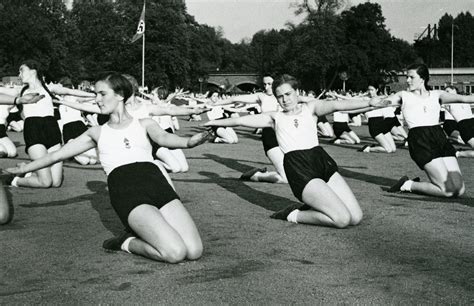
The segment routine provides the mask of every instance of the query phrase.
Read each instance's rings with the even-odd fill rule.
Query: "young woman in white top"
[[[371,106],[372,101],[335,101],[313,100],[306,103],[298,103],[297,88],[297,81],[289,75],[284,75],[274,81],[273,87],[275,95],[283,111],[279,112],[270,112],[242,117],[211,121],[207,122],[205,126],[236,126],[240,125],[254,128],[265,127],[270,127],[274,128],[279,145],[284,153],[284,166],[290,187],[297,198],[304,203],[303,207],[290,207],[273,215],[273,218],[286,220],[291,222],[344,228],[350,225],[356,225],[362,220],[362,211],[352,191],[340,174],[335,162],[319,144],[317,136],[317,124],[314,117],[328,114],[337,111],[352,110]]]
[[[241,178],[255,181],[277,183],[288,183],[283,165],[283,153],[279,147],[274,130],[271,128],[262,128],[261,138],[265,154],[272,163],[276,170],[276,172],[272,171],[262,171],[262,169],[253,169],[243,174]],[[258,105],[261,113],[272,112],[281,110],[273,93],[272,87],[274,79],[269,75],[265,75],[262,80],[263,82],[264,92],[244,95],[238,95],[216,102],[215,105],[225,105],[233,103],[254,104]]]
[[[474,117],[472,112],[471,105],[463,103],[454,103],[452,104],[444,105],[446,114],[450,114],[455,121],[459,130],[459,136],[462,140],[463,143],[474,149]],[[474,150],[459,150],[455,153],[457,157],[474,157]],[[457,89],[452,86],[448,86],[445,90],[449,93],[457,94]]]
[[[85,133],[66,144],[60,149],[30,163],[5,170],[11,173],[19,174],[37,170],[79,154],[97,146],[102,166],[107,175],[108,188],[112,205],[128,231],[123,235],[105,241],[103,247],[110,250],[123,250],[155,260],[176,263],[186,259],[193,260],[200,258],[203,249],[201,239],[193,220],[160,170],[153,162],[149,138],[163,146],[179,148],[191,148],[204,142],[210,137],[208,132],[200,133],[188,138],[180,137],[163,131],[153,119],[134,119],[126,110],[125,103],[133,92],[131,83],[120,74],[113,73],[101,78],[95,83],[96,101],[103,113],[110,115],[109,121],[102,126],[91,127]]]
[[[408,89],[397,93],[386,98],[391,104],[401,106],[401,110],[409,130],[408,137],[408,142],[410,155],[420,169],[424,170],[431,182],[420,182],[409,180],[406,175],[387,191],[394,192],[402,191],[418,193],[442,197],[460,196],[464,193],[465,187],[462,175],[456,157],[456,152],[452,145],[447,141],[445,134],[439,123],[439,119],[441,104],[448,103],[474,103],[474,96],[465,96],[448,93],[442,90],[428,90],[429,72],[427,66],[423,64],[413,64],[407,68],[407,79]]]
[[[6,173],[6,175],[2,174],[0,177],[0,226],[8,223],[12,220],[13,216],[13,206],[9,203],[7,195],[3,184],[9,184],[8,180],[12,177],[10,174]],[[16,92],[11,92],[5,91],[5,88],[0,88],[0,107],[5,105],[9,106],[30,103],[35,103],[44,98],[44,95],[34,94],[30,94],[24,95],[20,97],[15,96]]]
[[[94,94],[72,89],[66,88],[60,85],[46,86],[43,80],[43,73],[38,62],[31,60],[26,60],[20,67],[20,72],[19,76],[22,82],[27,85],[21,90],[20,95],[31,93],[39,93],[45,96],[35,104],[25,104],[23,108],[23,113],[25,118],[24,129],[25,149],[30,158],[33,160],[39,159],[51,152],[57,151],[61,147],[62,139],[61,133],[57,122],[54,116],[53,101],[53,94],[64,95],[72,95],[82,97],[94,97]],[[62,183],[63,176],[62,169],[62,161],[45,168],[41,169],[36,172],[24,177],[14,177],[10,185],[15,186],[42,188],[59,187]]]

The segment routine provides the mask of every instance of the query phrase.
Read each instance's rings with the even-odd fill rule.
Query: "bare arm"
[[[21,163],[16,167],[4,169],[8,172],[14,174],[22,174],[38,170],[52,165],[60,161],[62,161],[82,153],[96,146],[96,142],[93,136],[93,130],[101,127],[93,127],[82,134],[78,137],[70,141],[58,150],[53,152],[51,152],[39,159],[33,161],[29,163]],[[99,131],[95,131],[96,133]]]
[[[159,106],[161,105],[147,105],[148,110],[150,115],[157,116],[167,115],[176,116],[183,116],[195,114],[196,115],[204,113],[210,110],[209,108],[201,107],[185,107],[173,105]]]
[[[62,99],[60,100],[54,100],[54,102],[82,111],[92,113],[102,114],[102,112],[100,108],[95,104],[85,103],[80,103],[76,101],[70,101]]]
[[[260,102],[261,100],[258,94],[249,94],[247,95],[243,95],[235,96],[219,101],[214,104],[216,106],[222,105],[226,105],[234,103],[252,104]]]
[[[78,97],[91,98],[95,97],[95,93],[88,92],[80,90],[59,86],[52,86],[51,88],[47,87],[52,91],[50,92],[60,95],[69,95]]]
[[[251,115],[235,118],[231,118],[216,120],[211,120],[205,123],[204,122],[204,126],[211,126],[228,127],[243,126],[252,128],[256,128],[273,127],[274,125],[274,112],[268,112],[263,114]]]
[[[450,93],[442,91],[441,90],[440,96],[440,100],[442,104],[461,103],[474,103],[474,95],[470,95],[468,96]]]
[[[36,93],[27,94],[21,97],[18,97],[7,94],[0,93],[0,104],[5,104],[9,105],[18,104],[28,104],[35,103],[39,101],[44,98],[44,95],[40,95]]]
[[[191,137],[183,137],[164,131],[154,120],[146,118],[147,119],[141,119],[140,122],[145,129],[152,140],[158,144],[163,147],[172,148],[191,148],[201,144],[212,138],[212,133],[207,131],[196,134]]]

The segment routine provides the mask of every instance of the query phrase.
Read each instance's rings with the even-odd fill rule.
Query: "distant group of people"
[[[318,135],[335,138],[334,144],[344,143],[357,144],[360,140],[347,124],[349,115],[364,113],[368,120],[369,133],[378,144],[364,147],[360,151],[393,153],[396,149],[394,137],[407,143],[411,158],[428,176],[430,182],[422,182],[417,178],[402,177],[389,191],[413,192],[442,197],[461,196],[465,188],[457,157],[461,152],[455,150],[442,128],[439,119],[442,106],[452,114],[463,142],[474,147],[473,118],[469,103],[474,103],[474,96],[465,96],[452,92],[428,89],[429,73],[425,64],[410,65],[407,70],[407,89],[387,96],[377,94],[376,86],[369,86],[366,96],[350,97],[329,93],[327,100],[300,94],[297,80],[289,74],[274,78],[268,75],[263,77],[264,92],[223,98],[218,92],[211,92],[205,97],[198,97],[179,91],[167,96],[158,87],[149,95],[139,94],[137,81],[127,74],[110,73],[97,79],[93,93],[74,89],[64,80],[62,85],[47,86],[43,81],[40,67],[33,61],[25,61],[20,68],[20,77],[25,86],[15,94],[0,92],[0,103],[8,107],[22,105],[24,118],[24,138],[27,152],[32,162],[5,169],[4,177],[7,185],[40,188],[59,187],[62,182],[62,161],[72,158],[84,165],[100,162],[107,176],[111,204],[125,227],[123,234],[105,241],[103,247],[110,250],[120,250],[171,263],[200,258],[203,250],[201,238],[192,218],[180,201],[168,172],[186,172],[189,166],[181,149],[194,147],[205,142],[237,144],[239,140],[233,127],[239,126],[260,129],[264,152],[276,170],[256,168],[242,174],[241,179],[258,182],[288,183],[294,195],[302,203],[277,212],[270,217],[291,222],[342,228],[359,224],[363,217],[363,212],[351,189],[339,173],[337,163],[320,145]],[[172,117],[205,115],[209,120],[201,125],[209,129],[186,138],[176,135]],[[3,186],[0,190],[0,223],[11,222],[12,214]],[[103,123],[87,127],[84,114],[99,114]],[[58,103],[61,116],[62,134],[54,114],[53,102]],[[393,111],[399,107],[408,130],[408,135]],[[4,157],[17,155],[2,142],[0,141],[0,150],[5,150]],[[189,106],[176,106],[169,102],[178,97],[188,102]],[[326,117],[331,114],[334,120],[332,127]]]

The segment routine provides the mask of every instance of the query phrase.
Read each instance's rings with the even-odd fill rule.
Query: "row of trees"
[[[210,72],[230,72],[289,73],[299,77],[305,89],[314,89],[341,86],[338,74],[344,71],[350,76],[346,83],[349,88],[360,89],[371,83],[382,83],[387,81],[391,71],[400,69],[420,58],[432,66],[448,66],[449,59],[451,24],[456,23],[456,66],[474,66],[474,55],[471,51],[474,43],[474,20],[468,12],[454,18],[446,14],[439,22],[439,39],[419,41],[413,45],[392,36],[386,28],[380,5],[375,3],[364,3],[343,11],[344,0],[306,0],[295,5],[295,14],[305,14],[305,21],[298,25],[290,24],[283,30],[260,31],[248,40],[233,44],[225,38],[221,30],[199,23],[187,12],[184,0],[147,0],[146,15],[146,85],[151,86],[162,85],[170,87],[180,86],[196,90],[200,87],[198,80]],[[50,79],[56,80],[63,76],[69,76],[75,81],[90,79],[106,71],[123,71],[139,77],[141,73],[141,42],[131,44],[130,40],[134,33],[143,4],[142,0],[95,1],[76,1],[72,10],[68,11],[61,0],[33,0],[29,1],[3,0],[0,4],[0,75],[16,75],[21,61],[28,58],[37,59],[43,64]]]

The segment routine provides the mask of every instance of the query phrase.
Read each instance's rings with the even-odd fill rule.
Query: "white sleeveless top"
[[[275,131],[277,140],[282,151],[286,153],[297,150],[304,150],[312,148],[319,145],[317,134],[317,120],[309,110],[307,105],[303,103],[301,106],[301,112],[296,115],[292,115],[282,112],[277,112],[275,115]]]
[[[349,114],[347,113],[338,112],[334,112],[333,115],[333,122],[340,122],[344,123],[345,122],[349,122]]]
[[[402,101],[402,105],[401,110],[406,122],[409,129],[416,127],[427,126],[434,126],[439,124],[439,119],[441,107],[439,102],[439,98],[440,94],[439,91],[429,91],[429,97],[422,97],[406,91],[402,91],[401,94]]]
[[[450,116],[447,114],[453,115],[450,117],[458,122],[467,119],[473,118],[473,114],[471,109],[471,105],[466,103],[456,103],[452,104],[446,104],[442,106],[446,109],[445,116],[446,119]]]
[[[9,105],[0,105],[0,124],[6,124],[7,120],[6,120],[9,115],[10,112],[9,109],[11,106]]]
[[[396,116],[395,113],[395,107],[390,106],[388,107],[383,108],[383,110],[384,118],[392,118]]]
[[[37,93],[46,96],[36,103],[26,104],[23,105],[23,113],[25,118],[32,117],[41,117],[54,116],[54,110],[53,106],[52,99],[45,89],[41,86],[40,88],[33,90],[29,88],[24,91],[23,95],[30,93]],[[57,86],[61,86],[59,85],[54,85],[49,87]]]
[[[62,123],[65,124],[72,122],[79,121],[83,121],[81,122],[85,123],[85,120],[83,119],[81,111],[78,110],[67,106],[65,105],[59,105],[58,109],[59,109],[60,114]],[[67,101],[71,101],[73,102],[77,101],[77,98],[72,96],[64,96],[63,100]]]
[[[376,108],[376,109],[366,112],[365,111],[365,115],[368,119],[371,118],[380,117],[384,117],[384,109],[386,108]]]
[[[101,126],[101,131],[97,146],[99,154],[99,158],[106,174],[108,175],[117,167],[128,164],[138,162],[153,162],[152,151],[152,147],[148,138],[146,130],[141,125],[138,118],[133,118],[133,119],[129,126],[123,129],[114,129],[110,127],[108,123]]]
[[[280,108],[276,98],[274,95],[268,95],[264,93],[260,95],[261,108],[261,112],[265,112],[278,111],[280,110]]]

